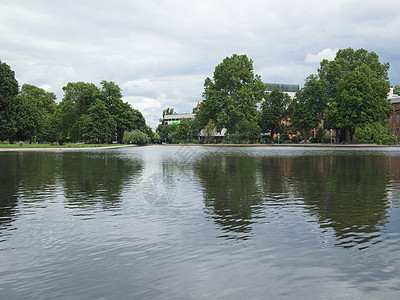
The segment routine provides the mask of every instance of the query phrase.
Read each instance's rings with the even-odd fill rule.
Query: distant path
[[[239,147],[263,147],[261,146],[268,147],[361,147],[400,147],[400,145],[388,145],[366,144],[315,144],[312,143],[308,144],[160,144],[163,146],[216,146]]]
[[[66,151],[93,150],[99,150],[114,149],[128,147],[134,147],[138,145],[121,145],[119,146],[111,146],[91,147],[77,147],[53,148],[26,148],[22,147],[16,148],[0,148],[0,152],[8,152],[19,151],[17,152],[26,151]]]

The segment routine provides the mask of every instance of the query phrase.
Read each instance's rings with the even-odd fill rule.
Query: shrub
[[[322,143],[323,143],[327,144],[332,142],[333,144],[334,138],[333,136],[332,138],[332,140],[330,134],[325,134],[322,139]]]
[[[150,141],[150,139],[148,135],[139,130],[132,130],[134,131],[129,131],[124,133],[123,139],[123,143],[130,144],[148,144]]]
[[[322,143],[324,135],[325,135],[325,130],[321,127],[319,127],[316,132],[316,134],[314,138],[313,137],[313,142],[316,143]]]
[[[290,141],[289,144],[291,141],[291,140],[288,134],[286,133],[281,133],[279,137],[279,140],[277,134],[274,139],[274,143],[279,143],[277,142],[284,144],[282,143],[287,143],[287,141]]]
[[[398,138],[394,134],[390,128],[385,124],[378,123],[375,123],[362,127],[357,128],[355,132],[354,138],[355,142],[360,143],[369,143],[381,145],[393,145],[399,143]]]

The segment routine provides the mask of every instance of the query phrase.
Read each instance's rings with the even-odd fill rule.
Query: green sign
[[[171,124],[180,124],[180,121],[171,121]]]

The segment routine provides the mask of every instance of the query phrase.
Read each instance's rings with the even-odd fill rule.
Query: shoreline
[[[396,148],[400,147],[400,145],[388,145],[366,144],[150,144],[142,146],[188,146],[192,147],[194,146],[217,147],[294,147],[317,148],[387,148],[392,147]],[[133,144],[128,145],[109,146],[95,147],[44,147],[43,148],[37,147],[27,148],[22,147],[18,148],[0,148],[0,152],[21,152],[44,151],[64,151],[103,150],[117,149],[121,148],[130,147],[137,147],[140,145]]]
[[[388,145],[366,144],[321,144],[315,143],[317,144],[152,144],[148,146],[157,146],[155,145],[164,146],[191,146],[224,147],[307,147],[328,148],[352,148],[350,147],[359,148],[368,148],[372,147],[377,148],[400,147],[400,145]]]
[[[134,145],[130,144],[130,145],[109,146],[93,147],[42,147],[44,148],[36,147],[29,148],[29,147],[23,148],[25,147],[15,148],[0,148],[0,152],[14,152],[35,151],[72,151],[77,150],[75,151],[90,150],[102,150],[115,149],[127,147],[135,147],[138,145]]]

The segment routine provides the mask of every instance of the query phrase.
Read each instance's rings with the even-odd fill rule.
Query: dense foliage
[[[33,139],[37,139],[41,140],[49,138],[49,131],[51,131],[50,117],[54,114],[56,106],[56,97],[54,93],[48,92],[42,89],[32,85],[24,84],[21,88],[20,92],[17,98],[17,110],[18,114],[17,125],[17,129],[16,138],[22,140],[30,139],[31,144]]]
[[[192,120],[190,119],[182,119],[179,124],[160,124],[157,129],[157,142],[162,143],[194,143],[198,143],[198,138],[201,128],[197,119]]]
[[[20,90],[14,73],[8,65],[0,61],[0,140],[7,140],[12,143],[16,140],[25,140],[43,142],[53,142],[57,141],[61,144],[65,142],[75,142],[82,141],[94,143],[110,143],[116,141],[122,142],[124,132],[137,129],[142,131],[149,139],[153,137],[151,130],[146,124],[143,116],[139,111],[132,108],[128,103],[123,101],[120,87],[113,82],[102,81],[100,88],[92,83],[79,82],[69,83],[63,87],[64,96],[61,102],[57,104],[55,94],[29,84],[23,84]]]
[[[265,95],[266,86],[262,81],[259,75],[255,75],[253,71],[253,61],[245,55],[237,55],[235,54],[231,57],[226,57],[215,69],[212,79],[206,78],[204,86],[203,100],[197,112],[197,117],[201,126],[206,126],[211,119],[214,123],[218,131],[223,128],[227,129],[229,134],[235,134],[239,130],[238,126],[244,121],[252,123],[251,127],[258,127],[257,109],[257,104],[261,102]]]
[[[398,143],[398,140],[391,130],[388,126],[385,126],[381,123],[377,122],[368,125],[364,127],[360,127],[356,129],[354,137],[356,143],[365,143],[383,145],[393,145]]]
[[[386,124],[386,120],[394,111],[387,97],[389,90],[388,70],[389,64],[380,62],[378,54],[362,49],[356,50],[349,48],[338,51],[333,61],[323,60],[317,73],[306,78],[304,86],[293,99],[278,89],[268,92],[260,77],[253,72],[253,61],[245,55],[234,55],[226,58],[216,67],[212,78],[206,78],[204,85],[203,100],[194,111],[197,115],[198,124],[204,131],[202,142],[216,142],[212,135],[224,128],[228,129],[222,142],[233,143],[250,143],[259,141],[261,137],[272,142],[297,142],[310,140],[314,142],[330,142],[333,134],[336,142],[388,143],[392,144],[398,141]],[[182,124],[166,125],[161,124],[158,129],[159,139],[164,142],[182,142],[191,140],[192,132],[184,121]],[[366,138],[364,131],[375,129],[374,138]],[[173,113],[171,109],[163,111],[163,119],[166,114]],[[359,134],[354,139],[357,128]]]
[[[394,112],[390,102],[387,98],[390,86],[388,75],[389,63],[379,63],[379,56],[375,53],[362,49],[356,50],[349,48],[338,51],[334,60],[330,61],[326,60],[322,61],[317,75],[312,75],[306,79],[304,88],[297,93],[293,106],[294,110],[292,117],[292,123],[299,130],[306,132],[317,127],[318,122],[324,121],[324,127],[337,130],[339,141],[353,142],[356,128],[363,128],[378,123],[385,128],[387,117]]]
[[[14,139],[16,133],[17,111],[17,101],[16,97],[18,93],[18,83],[15,77],[15,73],[11,70],[10,66],[0,60],[0,139],[4,140],[9,138]]]
[[[0,61],[0,139],[12,142],[16,140],[69,142],[82,141],[93,143],[128,142],[151,140],[158,142],[175,143],[216,142],[215,133],[225,128],[226,132],[223,142],[232,143],[254,143],[261,139],[278,142],[303,141],[312,140],[316,142],[331,140],[330,132],[334,133],[336,142],[351,142],[385,144],[397,144],[397,139],[386,124],[386,120],[393,112],[393,107],[387,97],[390,85],[388,77],[389,63],[380,63],[378,54],[362,49],[356,50],[350,48],[339,50],[333,60],[322,60],[316,73],[306,78],[304,86],[293,99],[278,89],[268,92],[260,76],[254,73],[253,61],[245,55],[233,55],[224,59],[215,69],[212,78],[205,78],[203,100],[194,110],[197,116],[195,120],[183,119],[179,124],[165,125],[165,116],[174,113],[174,108],[165,108],[155,137],[145,122],[143,115],[122,100],[121,88],[113,82],[102,81],[99,87],[92,83],[72,82],[63,87],[64,95],[62,100],[57,104],[55,94],[29,84],[23,84],[20,90],[14,73],[8,65]],[[395,93],[400,92],[400,86],[395,86]],[[142,139],[142,132],[149,139]]]
[[[286,132],[286,125],[290,117],[291,101],[292,101],[289,95],[276,89],[271,92],[266,94],[265,99],[261,104],[261,120],[260,125],[263,132],[269,132],[272,138],[276,133],[282,133]]]
[[[122,141],[124,132],[136,129],[142,130],[147,133],[148,131],[144,118],[140,112],[134,109],[127,103],[122,100],[122,94],[120,88],[113,82],[101,81],[101,89],[91,83],[78,82],[74,83],[69,83],[63,87],[64,93],[64,97],[57,108],[54,121],[58,130],[58,140],[65,141],[73,141],[82,140],[94,142],[110,142],[114,140]]]
[[[400,93],[400,85],[396,85],[394,88],[394,92],[393,90],[394,94],[399,95]]]
[[[291,120],[292,124],[297,130],[301,132],[304,137],[308,137],[309,133],[313,128],[317,128],[320,123],[321,125],[321,120],[323,120],[328,103],[327,88],[327,83],[318,79],[318,76],[314,75],[310,75],[306,80],[303,88],[297,92],[296,96],[292,104],[292,109]]]
[[[145,133],[137,129],[134,130],[125,132],[123,138],[123,142],[127,144],[140,144],[138,145],[148,144],[150,141],[150,137]]]

